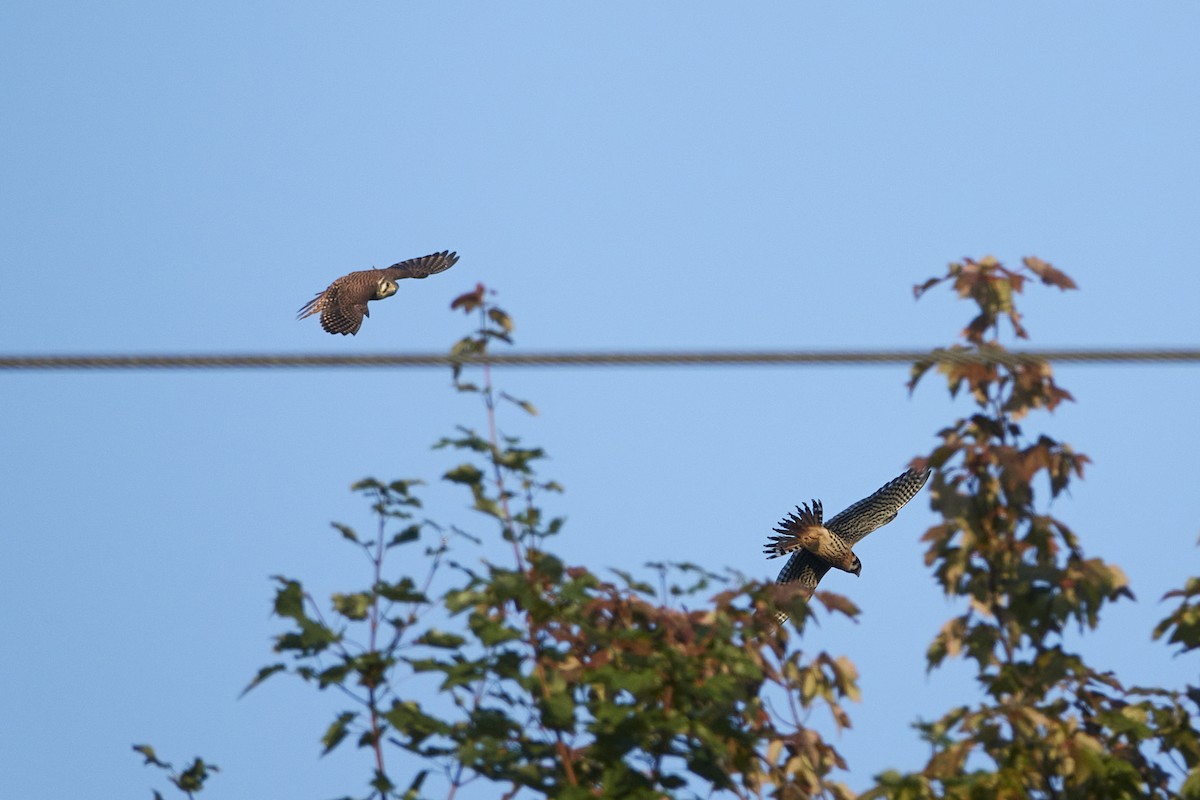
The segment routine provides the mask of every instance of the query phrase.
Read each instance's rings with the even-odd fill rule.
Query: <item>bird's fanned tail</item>
[[[768,535],[768,541],[764,546],[764,552],[769,559],[787,555],[803,548],[802,537],[807,531],[822,527],[822,506],[819,500],[813,499],[811,510],[807,503],[796,507],[796,512],[788,514],[773,531],[779,535]]]

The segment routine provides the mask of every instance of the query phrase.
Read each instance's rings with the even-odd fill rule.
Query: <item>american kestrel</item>
[[[886,484],[871,495],[853,504],[826,522],[822,520],[823,508],[819,501],[813,500],[811,510],[807,503],[783,519],[763,549],[769,558],[792,554],[776,579],[779,584],[799,583],[806,597],[810,597],[826,572],[832,567],[857,575],[861,573],[862,563],[852,550],[853,546],[868,534],[895,519],[899,510],[916,495],[928,480],[932,470],[917,472],[910,469]],[[787,617],[781,613],[777,619],[781,624]]]
[[[297,320],[319,313],[322,329],[331,334],[354,335],[359,331],[364,317],[369,317],[368,301],[386,299],[397,292],[397,280],[405,278],[422,278],[447,270],[458,261],[456,252],[444,251],[398,263],[387,268],[356,271],[339,278],[300,309]]]

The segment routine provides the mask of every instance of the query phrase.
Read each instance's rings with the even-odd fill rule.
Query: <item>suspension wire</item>
[[[294,368],[403,368],[481,365],[533,367],[712,366],[754,366],[777,365],[808,366],[838,366],[892,364],[931,366],[939,363],[1024,365],[1052,362],[1112,365],[1136,363],[1163,364],[1200,364],[1200,349],[1070,349],[1009,351],[985,346],[979,349],[786,351],[782,350],[737,351],[544,352],[453,355],[438,353],[325,354],[101,355],[50,355],[0,356],[0,370],[235,369]]]

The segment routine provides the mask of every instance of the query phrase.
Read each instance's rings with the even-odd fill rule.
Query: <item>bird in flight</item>
[[[445,251],[397,263],[387,268],[355,271],[337,279],[299,310],[297,320],[319,313],[322,329],[331,334],[354,335],[359,331],[364,317],[369,317],[368,302],[388,298],[397,292],[397,280],[405,278],[422,278],[447,270],[458,261],[456,252]]]
[[[764,547],[768,559],[791,554],[776,580],[778,584],[798,583],[806,597],[811,597],[822,577],[832,566],[857,575],[861,574],[862,563],[852,549],[864,536],[896,519],[899,510],[915,496],[928,480],[931,470],[916,471],[909,469],[867,497],[855,503],[825,522],[821,503],[813,499],[811,508],[805,504],[783,519]],[[779,625],[786,621],[787,614],[779,613],[776,618]]]

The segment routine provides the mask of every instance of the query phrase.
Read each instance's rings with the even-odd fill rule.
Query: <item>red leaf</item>
[[[1078,288],[1075,282],[1068,276],[1048,263],[1036,257],[1024,257],[1023,262],[1026,267],[1040,278],[1044,284],[1056,286],[1063,290],[1074,289]]]
[[[478,283],[474,291],[465,293],[459,296],[453,300],[450,306],[452,310],[461,308],[466,313],[470,313],[484,304],[484,297],[486,292],[486,288],[482,283]]]

